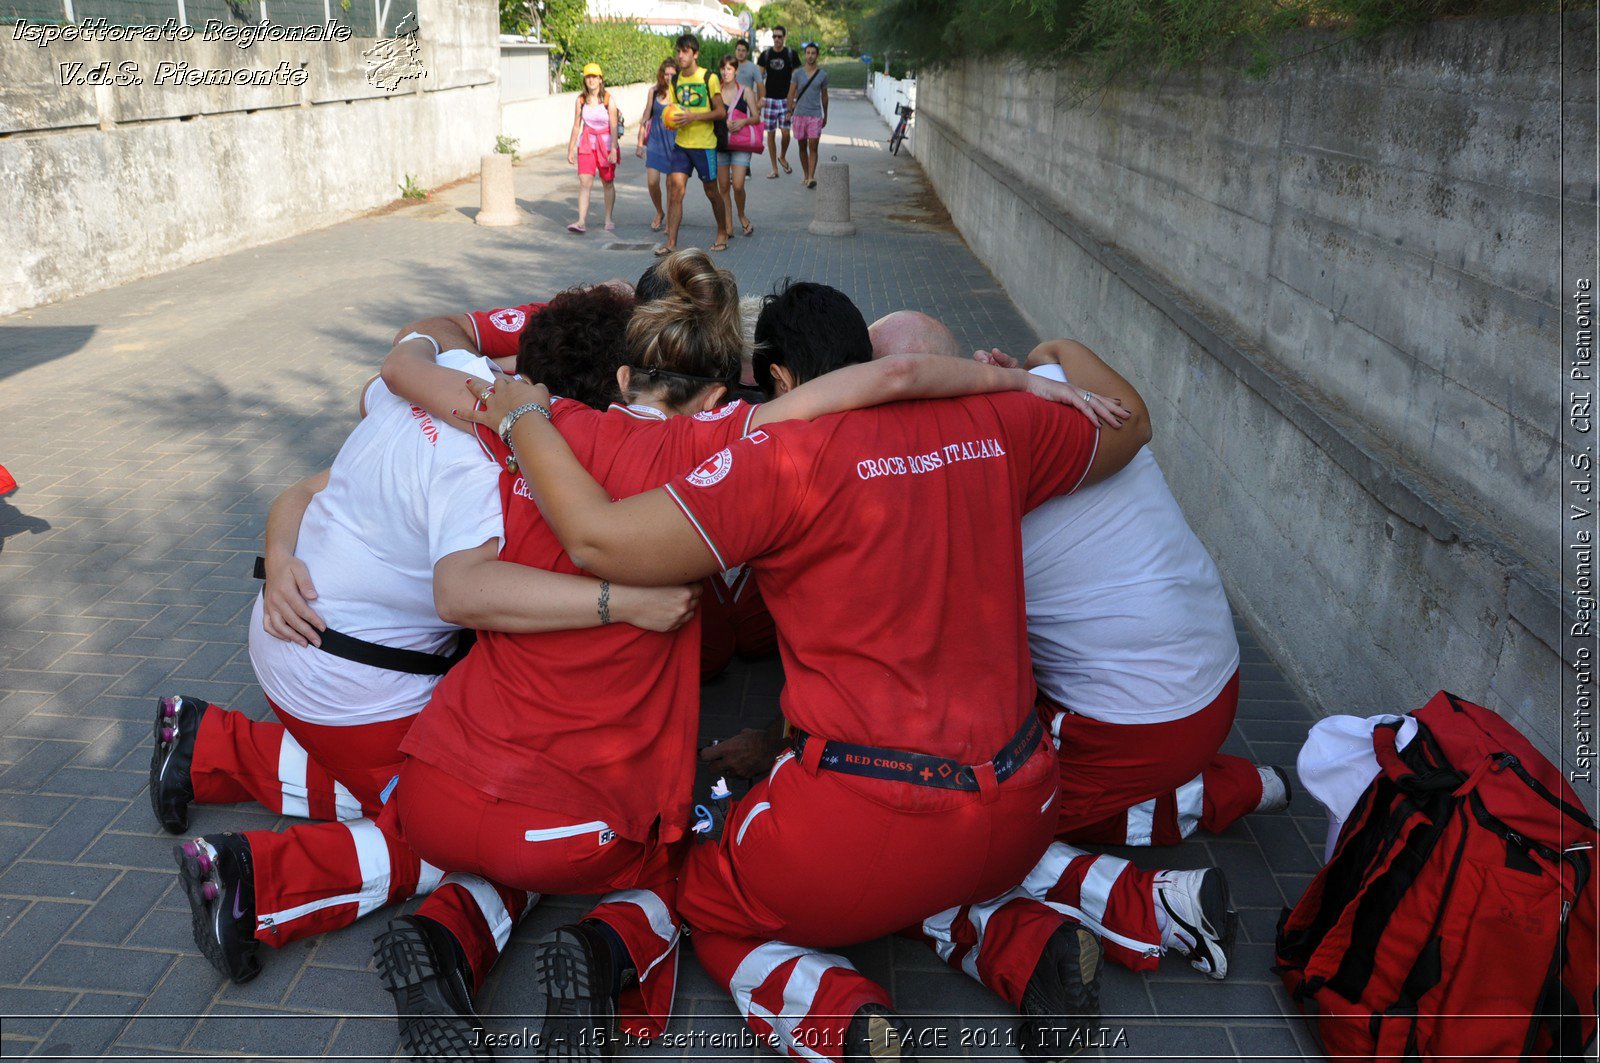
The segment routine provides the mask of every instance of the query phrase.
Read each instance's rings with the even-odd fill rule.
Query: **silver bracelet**
[[[500,422],[498,433],[505,444],[508,448],[512,447],[510,435],[516,421],[526,413],[537,411],[550,421],[551,411],[545,406],[535,402],[529,402],[515,408],[505,415]]]
[[[598,614],[602,625],[609,625],[612,621],[609,605],[609,601],[611,586],[608,580],[602,580],[598,602]]]

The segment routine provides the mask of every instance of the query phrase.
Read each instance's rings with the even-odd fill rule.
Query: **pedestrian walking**
[[[790,83],[788,109],[792,119],[794,135],[798,141],[805,188],[816,188],[815,172],[818,160],[820,135],[827,122],[828,106],[828,73],[818,66],[819,46],[814,42],[807,42],[803,47],[805,64],[793,76]]]
[[[791,123],[788,99],[792,75],[800,63],[800,57],[793,49],[786,46],[786,28],[778,25],[772,30],[773,46],[762,51],[756,62],[765,75],[762,117],[768,139],[768,151],[772,166],[768,179],[778,179],[780,165],[785,173],[793,173],[786,158],[791,136]],[[781,132],[781,152],[778,146]]]
[[[670,81],[674,100],[684,113],[677,122],[677,135],[670,159],[668,181],[667,241],[655,249],[656,256],[666,256],[676,249],[689,173],[694,172],[698,176],[712,207],[717,229],[712,251],[726,251],[729,229],[724,204],[717,187],[717,159],[714,123],[726,117],[726,109],[720,95],[721,85],[716,73],[698,65],[699,39],[693,33],[683,33],[677,40],[677,75]]]
[[[651,231],[660,231],[665,219],[665,209],[662,196],[662,177],[669,172],[672,149],[675,144],[675,132],[664,125],[662,117],[665,107],[672,103],[671,84],[677,73],[675,62],[667,59],[659,65],[655,87],[646,102],[646,107],[639,124],[639,135],[636,156],[646,160],[647,187],[655,212],[650,227]]]
[[[583,90],[575,102],[574,119],[568,150],[568,164],[577,164],[580,179],[577,220],[567,227],[569,232],[580,234],[586,233],[586,220],[594,177],[598,174],[602,182],[605,207],[605,230],[614,230],[615,174],[621,156],[617,142],[618,112],[605,85],[602,67],[596,63],[589,63],[583,69]]]
[[[737,81],[751,90],[757,105],[754,113],[760,117],[762,102],[764,98],[764,72],[750,57],[751,49],[748,41],[741,39],[735,43],[734,57],[737,62]],[[758,148],[757,153],[762,149]]]
[[[731,220],[736,214],[744,236],[753,236],[754,228],[747,215],[745,185],[752,155],[761,151],[762,137],[758,100],[750,87],[738,81],[739,65],[735,55],[730,54],[723,57],[718,67],[722,101],[727,111],[726,121],[718,123],[718,191],[726,206],[730,236],[732,227]]]

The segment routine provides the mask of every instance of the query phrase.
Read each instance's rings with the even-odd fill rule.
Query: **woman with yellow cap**
[[[615,201],[614,179],[620,157],[617,141],[618,111],[605,86],[602,68],[598,63],[587,63],[583,69],[583,89],[576,101],[573,128],[569,141],[568,162],[577,164],[580,180],[577,221],[568,226],[569,232],[580,234],[586,232],[586,220],[594,177],[598,173],[602,182],[605,205],[605,229],[610,232],[616,228],[612,218]]]

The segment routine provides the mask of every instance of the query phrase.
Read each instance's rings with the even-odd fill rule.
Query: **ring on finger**
[[[1083,391],[1081,394],[1085,402],[1091,402],[1096,398],[1095,394],[1089,391]]]

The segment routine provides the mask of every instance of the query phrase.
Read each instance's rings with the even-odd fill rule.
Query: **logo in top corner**
[[[734,412],[739,403],[734,402],[709,410],[700,412],[694,415],[694,420],[705,422],[713,422],[723,419]]]
[[[527,316],[524,311],[514,308],[508,308],[497,311],[489,316],[489,320],[498,330],[509,333],[515,333],[520,331],[526,323]]]
[[[723,480],[731,469],[733,457],[730,449],[725,448],[700,464],[687,478],[689,483],[698,487],[709,487]]]

